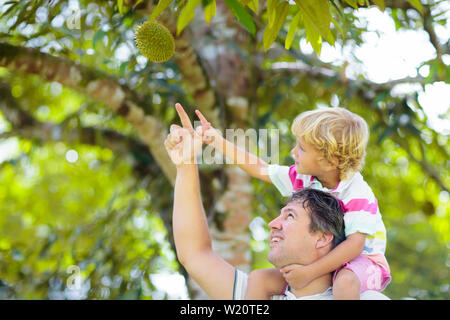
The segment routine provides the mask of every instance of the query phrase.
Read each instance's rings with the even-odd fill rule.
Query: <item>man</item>
[[[165,142],[166,149],[177,170],[174,195],[173,230],[176,249],[179,260],[190,275],[212,299],[244,299],[247,288],[247,275],[236,269],[220,257],[212,250],[207,221],[201,200],[198,170],[194,160],[202,145],[201,128],[194,129],[187,115],[178,103],[176,108],[181,120],[183,127],[172,125],[170,129],[170,133]],[[313,190],[307,191],[300,194],[294,195],[285,207],[281,210],[280,215],[269,224],[271,231],[271,244],[268,258],[277,269],[286,268],[292,264],[309,264],[328,253],[336,244],[342,232],[343,222],[339,212],[335,212],[333,223],[323,223],[312,214],[310,201],[314,198],[320,202],[326,197],[331,197],[319,191]],[[313,280],[303,288],[289,288],[278,298],[285,299],[332,299],[331,274]],[[388,299],[384,295],[374,291],[367,291],[361,295],[361,299]]]

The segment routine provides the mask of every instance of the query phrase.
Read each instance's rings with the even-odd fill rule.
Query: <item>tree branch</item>
[[[5,117],[13,126],[12,131],[1,134],[0,138],[6,138],[14,136],[18,136],[29,139],[35,139],[42,142],[50,142],[63,141],[69,143],[75,143],[77,142],[90,145],[96,145],[108,148],[116,154],[121,155],[135,154],[139,153],[142,159],[147,159],[151,162],[153,158],[146,145],[136,139],[121,134],[113,130],[90,127],[82,127],[74,129],[69,127],[67,122],[64,121],[59,124],[39,121],[20,107],[17,101],[11,94],[10,88],[8,84],[0,82],[0,96],[3,98],[0,101],[0,109]]]
[[[174,36],[175,42],[175,50],[174,59],[177,64],[186,86],[187,90],[192,96],[197,108],[205,115],[215,128],[221,130],[222,123],[219,117],[219,110],[216,106],[216,95],[214,89],[211,87],[209,78],[202,64],[201,59],[191,44],[195,42],[192,38],[192,34],[189,29],[185,29],[180,35],[176,36],[177,20],[178,16],[172,12],[166,11],[161,14],[158,20],[166,26]]]
[[[394,80],[379,84],[365,80],[353,80],[346,78],[342,71],[337,71],[324,68],[313,68],[301,62],[294,63],[285,63],[275,64],[274,68],[264,71],[264,80],[272,77],[277,73],[290,76],[301,76],[315,79],[321,81],[334,81],[341,85],[353,87],[362,87],[371,89],[375,92],[388,90],[392,89],[394,85],[405,83],[418,83],[423,85],[426,79],[420,76],[414,77],[408,77],[401,79]]]
[[[400,137],[398,138],[394,138],[394,141],[404,149],[407,153],[410,158],[415,162],[438,184],[441,189],[447,192],[450,192],[449,188],[447,187],[441,179],[439,174],[437,170],[431,166],[428,162],[423,159],[419,159],[415,157],[411,150],[409,145],[406,141],[406,140]]]
[[[439,41],[434,29],[433,24],[433,17],[432,17],[430,8],[428,6],[424,6],[423,25],[424,30],[428,33],[431,44],[432,44],[436,51],[437,59],[441,60],[442,55],[445,54],[449,54],[448,47],[444,47],[439,44]]]
[[[133,125],[142,140],[149,148],[156,161],[168,179],[173,183],[176,175],[175,168],[168,156],[163,144],[167,130],[159,119],[143,113],[148,102],[127,87],[118,83],[116,79],[100,72],[75,63],[69,60],[43,53],[35,49],[16,46],[5,43],[0,43],[0,66],[6,67],[10,70],[39,75],[46,81],[56,81],[64,85],[101,102],[123,117]]]
[[[399,9],[405,10],[412,9],[416,9],[406,0],[385,0],[385,6],[386,8]],[[346,2],[342,0],[338,0],[340,6],[346,8],[353,8],[351,5]],[[367,8],[371,6],[375,6],[375,4],[373,1],[369,1],[371,2],[369,6],[365,5],[367,4],[362,5],[358,5],[358,7]]]

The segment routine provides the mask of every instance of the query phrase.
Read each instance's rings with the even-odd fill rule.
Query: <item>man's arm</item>
[[[207,221],[201,201],[199,179],[197,165],[191,164],[178,166],[175,187],[174,207],[173,216],[173,230],[176,249],[179,261],[186,269],[189,274],[212,299],[232,299],[235,271],[234,267],[220,257],[212,250]]]
[[[201,137],[195,132],[187,115],[181,105],[177,104],[176,109],[182,122],[183,128],[173,125],[169,128],[171,132],[165,142],[166,149],[177,168],[174,196],[173,229],[175,244],[178,258],[189,274],[212,299],[232,299],[235,271],[233,267],[213,252],[206,218],[201,200],[198,170],[194,160],[196,155],[201,149],[202,142]]]

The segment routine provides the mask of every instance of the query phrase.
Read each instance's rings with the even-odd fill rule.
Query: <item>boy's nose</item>
[[[296,155],[296,148],[295,146],[292,150],[291,148],[290,155],[293,156],[291,157],[295,159]]]

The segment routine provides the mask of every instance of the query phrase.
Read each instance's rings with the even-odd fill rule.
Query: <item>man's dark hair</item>
[[[320,231],[333,234],[334,238],[332,244],[332,248],[336,247],[341,242],[345,239],[344,227],[343,210],[338,199],[337,199],[329,193],[314,189],[307,188],[294,192],[287,203],[295,201],[300,203],[309,214],[311,222],[309,228],[311,232],[315,232]]]

